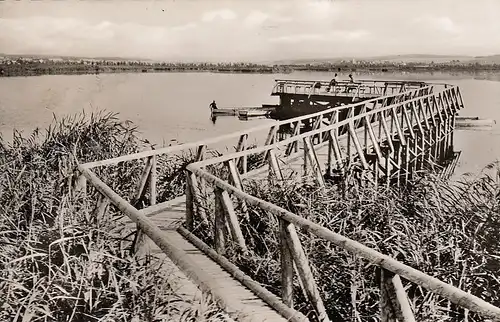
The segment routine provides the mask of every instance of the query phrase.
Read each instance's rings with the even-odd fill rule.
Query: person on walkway
[[[352,74],[350,74],[348,75],[349,79],[349,83],[354,83],[354,80]],[[346,89],[346,93],[349,93],[353,88],[354,90],[354,87],[347,85]]]
[[[218,109],[217,105],[216,104],[215,100],[213,100],[213,101],[209,106],[211,110],[214,109]]]
[[[331,89],[336,86],[337,82],[337,78],[338,74],[336,72],[335,75],[332,79],[329,84],[329,87],[327,88],[327,92],[330,92]]]

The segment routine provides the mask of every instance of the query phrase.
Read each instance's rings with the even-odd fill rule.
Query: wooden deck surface
[[[182,250],[193,263],[202,269],[203,276],[198,276],[199,279],[217,281],[218,288],[212,290],[212,294],[223,299],[226,304],[225,311],[229,315],[226,321],[248,321],[257,322],[266,321],[270,322],[277,321],[283,322],[287,320],[251,291],[234,278],[214,261],[182,236],[177,229],[184,219],[185,209],[185,197],[182,196],[171,201],[153,206],[142,210],[149,218],[163,230],[174,246]],[[188,301],[201,301],[202,291],[163,253],[161,249],[146,236],[140,252],[150,254],[164,261],[163,271],[168,274],[172,274],[178,294]],[[132,228],[135,224],[126,217],[123,222]]]

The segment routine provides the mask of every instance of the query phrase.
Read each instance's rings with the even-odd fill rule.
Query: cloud
[[[358,40],[367,36],[371,33],[366,30],[353,30],[349,31],[349,30],[344,31],[340,30],[337,30],[332,32],[331,31],[330,35],[333,39],[338,40],[348,40],[346,41],[354,40]]]
[[[327,20],[331,19],[335,16],[340,12],[339,7],[337,4],[331,1],[310,1],[305,4],[301,13],[308,19],[317,21],[320,20]]]
[[[137,56],[150,57],[154,55],[163,54],[168,50],[175,51],[186,30],[196,28],[195,24],[180,25],[175,27],[159,26],[150,26],[133,23],[127,23],[119,24],[107,21],[92,23],[82,20],[70,18],[32,17],[23,19],[0,19],[0,42],[13,53],[31,53],[40,54],[98,56],[104,55],[117,56]]]
[[[198,25],[195,23],[190,23],[182,25],[172,27],[171,30],[176,31],[181,31],[193,29],[197,27]]]
[[[321,33],[308,33],[288,35],[270,38],[268,41],[278,43],[295,43],[313,41],[322,41],[326,43],[351,41],[352,40],[359,40],[371,34],[365,30],[336,30],[331,32]]]
[[[414,20],[414,24],[420,25],[427,28],[434,29],[439,31],[443,31],[449,33],[459,33],[461,30],[453,21],[452,19],[446,16],[438,16],[440,17],[426,15],[419,17]]]
[[[273,27],[277,27],[284,24],[292,21],[292,18],[275,14],[268,13],[256,10],[252,10],[246,17],[243,21],[243,25],[248,28],[253,28],[266,27],[264,28]]]
[[[237,16],[235,12],[229,9],[219,9],[221,10],[216,10],[210,11],[203,13],[201,20],[204,22],[211,22],[217,20],[215,19],[228,20],[233,20],[237,18]]]
[[[313,33],[309,34],[300,34],[288,35],[270,38],[269,40],[270,42],[281,43],[297,43],[305,41],[317,41],[324,40],[325,36],[324,34],[316,34]]]
[[[251,27],[260,25],[270,18],[270,15],[263,12],[254,10],[253,12],[252,10],[244,20],[244,24]]]

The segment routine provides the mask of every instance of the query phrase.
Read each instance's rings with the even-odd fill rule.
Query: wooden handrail
[[[292,224],[303,230],[308,232],[318,237],[328,241],[341,248],[365,259],[376,265],[404,278],[409,281],[445,298],[458,305],[471,311],[479,313],[486,317],[494,319],[496,321],[500,321],[500,308],[493,305],[479,298],[451,285],[400,262],[389,256],[383,254],[360,243],[336,233],[313,222],[290,212],[269,202],[260,199],[242,191],[211,174],[203,170],[194,164],[189,164],[187,170],[202,178],[206,181],[245,201],[249,205],[253,205],[275,215],[280,219]]]
[[[365,80],[359,80],[352,82],[349,80],[340,80],[336,82],[336,86],[343,88],[349,87],[355,85],[359,86],[364,91],[369,90],[369,92],[380,93],[382,89],[390,89],[393,94],[395,89],[399,92],[403,90],[404,92],[407,87],[411,87],[408,89],[418,89],[425,85],[429,86],[444,85],[447,89],[448,84],[429,83],[416,81],[387,81]],[[300,88],[304,91],[309,88],[318,83],[322,86],[328,87],[330,85],[330,81],[318,80],[275,80],[275,85],[274,85],[271,93],[276,94],[290,94],[289,87],[295,88],[294,94],[298,94],[296,88]],[[378,92],[377,89],[381,89]]]
[[[148,157],[155,155],[165,154],[175,152],[181,151],[201,146],[219,142],[228,139],[234,138],[252,132],[269,129],[271,127],[268,125],[262,125],[245,130],[231,133],[195,142],[188,143],[170,146],[159,149],[153,150],[149,150],[136,153],[132,154],[124,155],[119,157],[103,160],[82,164],[82,167],[90,169],[95,167],[113,164]],[[273,125],[277,123],[273,123]]]
[[[450,85],[445,83],[440,83],[417,81],[407,80],[409,81],[386,80],[376,80],[364,79],[360,79],[355,82],[370,84],[383,84],[383,85],[387,84],[392,85],[392,84],[396,85],[407,84],[418,84],[439,85]],[[275,79],[276,83],[284,82],[299,83],[309,84],[317,82],[323,82],[329,83],[329,81],[321,80],[311,80],[279,79]],[[349,80],[341,80],[337,82],[349,82]]]
[[[334,130],[347,125],[352,122],[389,110],[405,105],[412,102],[415,102],[428,97],[434,96],[436,94],[430,94],[423,96],[414,98],[401,103],[397,103],[369,111],[362,114],[359,114],[342,121],[339,121],[333,124],[293,136],[287,139],[267,145],[254,147],[246,150],[223,155],[218,157],[194,163],[199,166],[205,166],[226,161],[226,160],[238,158],[242,157],[246,155],[254,154],[268,151],[284,145],[289,144],[302,139]],[[431,118],[436,115],[430,115]],[[330,112],[335,110],[333,108]]]
[[[144,214],[121,197],[95,175],[91,170],[80,165],[78,169],[85,178],[96,188],[99,193],[110,201],[115,206],[137,224],[138,228],[148,236],[172,261],[176,265],[205,292],[212,294],[217,301],[225,308],[230,306],[222,295],[220,286],[216,280],[211,278],[204,278],[207,276],[200,267],[194,262],[187,258],[185,251],[175,246],[161,229],[156,225]],[[248,280],[234,265],[230,271],[234,276],[246,286],[250,288],[277,311],[291,321],[300,322],[306,321],[306,318],[299,312],[287,307],[274,295],[256,283]],[[232,308],[238,311],[243,311],[244,307],[235,307],[235,303],[232,303]]]
[[[339,111],[360,106],[389,98],[395,98],[403,95],[407,95],[413,92],[424,89],[423,88],[419,88],[400,93],[375,98],[358,103],[341,106],[310,114],[305,115],[288,120],[272,122],[271,124],[254,127],[249,129],[211,138],[195,142],[177,145],[154,150],[149,150],[145,151],[109,159],[82,164],[82,166],[89,169],[100,166],[115,164],[122,162],[163,154],[177,152],[206,145],[223,141],[227,139],[237,138],[242,135],[248,135],[263,130],[268,130],[274,126],[278,126],[291,124],[295,122],[304,120],[331,113],[334,111]],[[455,88],[454,86],[447,89]]]

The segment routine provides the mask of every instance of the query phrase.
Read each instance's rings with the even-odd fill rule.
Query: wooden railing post
[[[95,210],[94,208],[93,217],[98,221],[103,218],[110,203],[109,199],[105,196],[103,194],[99,193],[99,197],[97,203]]]
[[[279,180],[283,180],[283,175],[279,166],[278,160],[274,151],[275,150],[270,150],[268,155],[269,163],[270,175],[271,173]]]
[[[400,275],[395,275],[392,279],[392,283],[395,289],[396,297],[402,317],[403,322],[415,322],[415,319],[403,285],[399,276]]]
[[[145,193],[145,188],[151,172],[152,166],[151,158],[147,158],[145,169],[143,170],[139,183],[136,188],[136,191],[133,198],[131,202],[132,206],[136,207],[143,197]]]
[[[196,175],[193,173],[189,173],[189,180],[191,191],[190,189],[193,202],[193,207],[196,211],[196,215],[200,216],[201,220],[206,224],[209,224],[204,205],[202,204],[202,200],[205,200],[205,195],[201,192]],[[201,184],[206,185],[205,180],[200,180]],[[195,213],[193,209],[193,211],[193,216]]]
[[[293,287],[294,265],[292,255],[289,246],[287,242],[287,226],[291,224],[281,219],[279,220],[280,238],[281,280],[281,293],[283,302],[288,306],[292,308],[293,306]]]
[[[304,137],[303,142],[304,140],[303,149],[303,175],[305,178],[308,174],[308,151],[309,147],[305,144],[305,140],[306,140]]]
[[[197,147],[196,154],[196,161],[199,161],[204,160],[204,157],[207,147],[206,145],[201,145]]]
[[[151,168],[149,181],[150,187],[150,205],[155,205],[157,200],[157,195],[156,197],[157,191],[156,185],[157,181],[157,157],[158,156],[155,155],[151,156]]]
[[[317,181],[320,187],[324,188],[325,187],[325,183],[321,166],[319,162],[313,145],[311,141],[311,137],[308,137],[303,139],[304,143],[304,149],[305,153],[304,157],[305,159],[309,159],[309,161],[311,165],[311,170],[315,173]],[[306,164],[306,162],[304,159],[304,164]]]
[[[290,224],[286,226],[287,235],[286,236],[288,245],[299,274],[300,279],[301,279],[309,300],[315,309],[319,320],[323,322],[328,322],[329,320],[325,307],[321,298],[311,270],[309,264],[307,257],[305,254],[296,231],[294,225]]]
[[[380,310],[381,314],[380,319],[381,322],[396,322],[396,313],[393,307],[393,303],[392,303],[390,291],[392,290],[391,279],[392,273],[380,267]]]
[[[381,281],[380,285],[381,297],[380,301],[381,315],[381,322],[391,322],[397,320],[401,322],[415,322],[414,316],[400,277],[391,272],[381,268]]]
[[[328,177],[331,177],[333,173],[333,168],[334,160],[336,160],[336,158],[334,158],[333,151],[333,144],[332,142],[333,140],[331,136],[329,136],[328,139],[329,140],[328,147],[328,153],[327,166],[326,173]]]
[[[268,135],[264,144],[266,146],[272,144],[276,141],[276,136],[278,129],[279,126],[276,125],[271,127],[268,133]],[[262,159],[262,163],[266,162],[268,151],[265,151]]]
[[[365,156],[365,152],[362,147],[357,136],[353,122],[350,122],[348,126],[349,135],[352,139],[355,148],[357,152],[364,169],[367,170],[369,169],[368,161],[367,163]]]
[[[236,152],[240,152],[245,150],[246,149],[248,134],[242,134],[239,139],[238,142],[236,149]],[[235,160],[234,161],[238,167],[241,163],[242,169],[242,173],[246,173],[247,171],[247,155],[245,155]]]
[[[234,209],[233,203],[227,191],[217,187],[215,189],[215,193],[222,203],[222,207],[227,220],[225,220],[229,225],[229,226],[233,240],[237,243],[240,249],[244,252],[248,251],[241,229],[238,219],[237,215]]]
[[[215,196],[215,200],[214,223],[214,244],[216,252],[220,254],[225,254],[225,236],[227,235],[226,226],[225,216],[223,207],[223,203],[221,194],[218,191],[216,187]]]
[[[186,186],[185,190],[186,202],[186,225],[188,230],[192,231],[194,227],[194,200],[192,191],[193,191],[191,176],[191,173],[187,170],[185,170]]]
[[[151,176],[151,172],[153,164],[151,157],[147,158],[145,169],[144,169],[138,185],[136,189],[136,193],[131,201],[131,205],[137,209],[139,207],[140,203],[144,196],[146,191],[146,185]],[[142,231],[137,224],[137,229],[134,236],[134,239],[131,246],[130,251],[133,254],[137,254],[141,247],[144,241],[144,235]]]
[[[233,182],[235,187],[241,190],[245,190],[243,188],[243,184],[238,170],[233,160],[229,160],[228,162],[227,160],[227,166],[230,174],[230,178],[231,178]],[[248,213],[248,208],[245,201],[240,199],[240,203],[242,211],[245,215]]]

